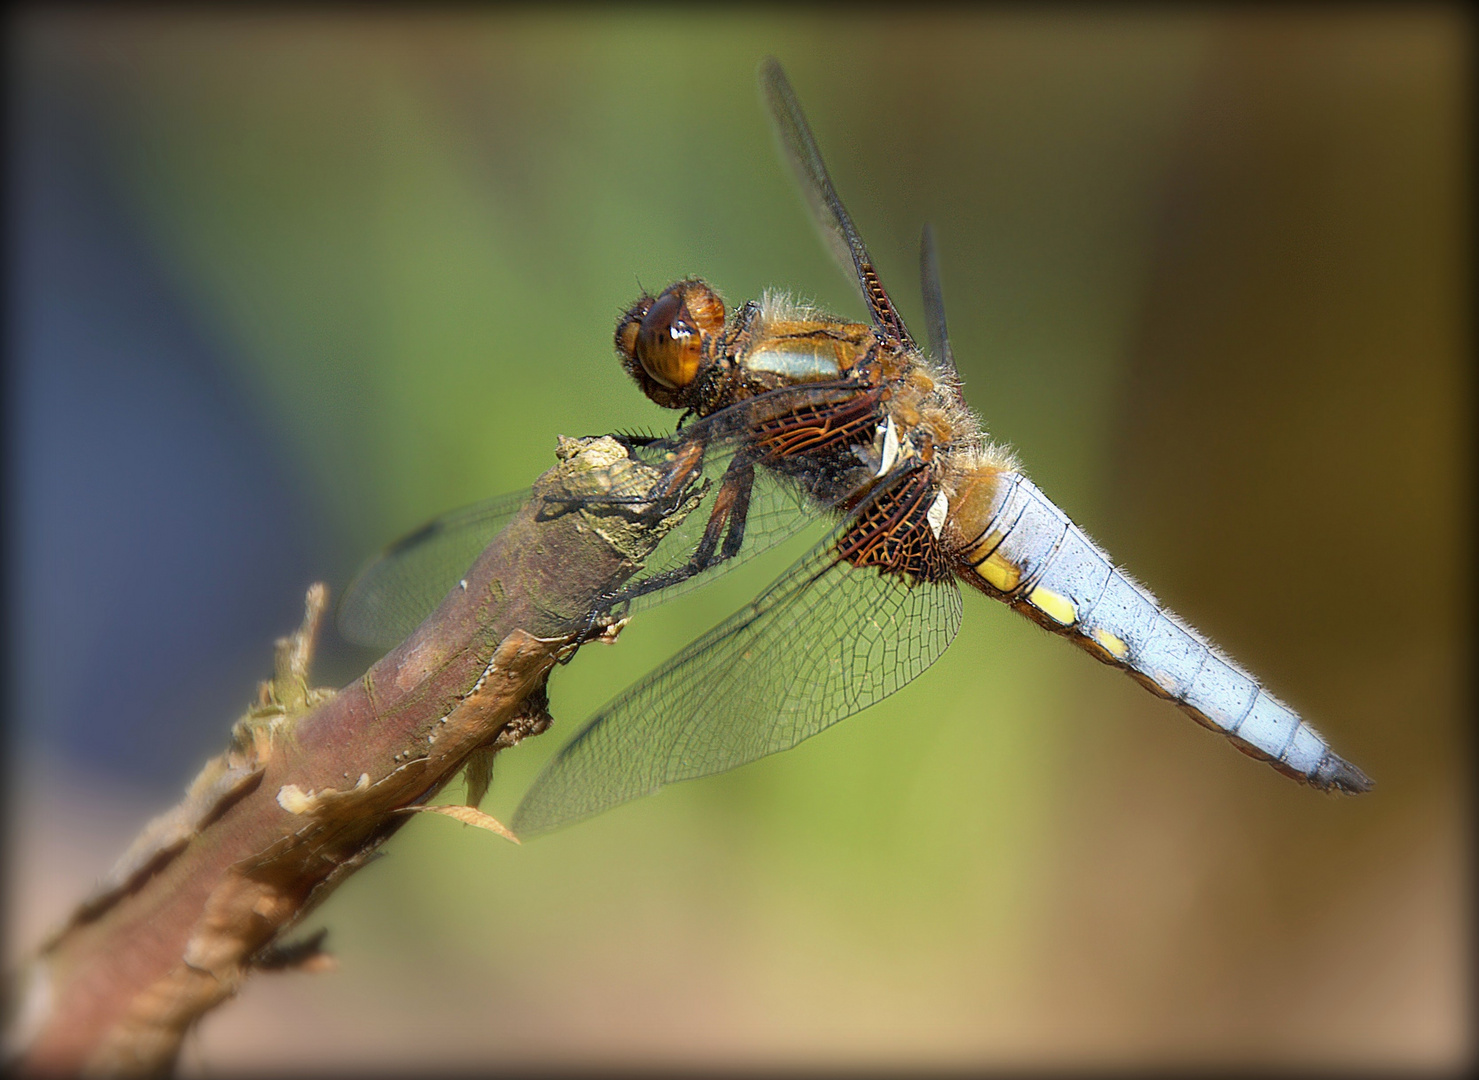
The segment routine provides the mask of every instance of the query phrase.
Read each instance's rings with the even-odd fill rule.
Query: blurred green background
[[[1247,759],[1135,685],[979,596],[946,658],[902,693],[787,754],[635,804],[520,848],[441,820],[416,821],[315,914],[342,966],[335,976],[261,978],[190,1041],[186,1070],[622,1063],[1247,1063],[1452,1065],[1470,1057],[1470,524],[1468,25],[1455,8],[1295,10],[786,15],[776,10],[523,13],[31,13],[17,19],[13,53],[22,181],[12,186],[16,489],[10,956],[36,938],[221,742],[315,577],[340,590],[361,558],[434,513],[529,483],[552,462],[555,437],[672,424],[625,379],[609,346],[615,318],[640,290],[699,273],[735,304],[780,285],[854,318],[862,307],[824,252],[774,151],[754,81],[763,54],[786,64],[840,189],[906,316],[921,328],[915,253],[923,221],[937,227],[953,338],[969,400],[1037,481],[1129,570],[1298,708],[1379,785],[1363,799],[1324,798]],[[544,759],[601,702],[740,604],[786,564],[779,554],[636,621],[614,648],[588,648],[550,682],[556,730],[500,759],[486,810],[506,816]],[[373,658],[328,642],[319,679],[342,684]],[[96,220],[112,262],[76,238]],[[87,524],[106,495],[113,526]]]

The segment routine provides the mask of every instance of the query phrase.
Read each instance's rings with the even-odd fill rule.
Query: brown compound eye
[[[700,282],[686,281],[669,287],[654,301],[637,326],[631,351],[650,378],[667,389],[680,389],[688,386],[696,378],[703,351],[703,336],[722,327],[724,319],[724,304],[709,287]]]
[[[701,338],[683,306],[681,294],[669,291],[661,295],[653,304],[638,326],[633,351],[646,373],[656,382],[669,389],[685,387],[695,379],[701,355]]]
[[[638,330],[643,319],[654,301],[651,297],[644,297],[625,314],[618,323],[615,338],[616,347],[623,357],[630,359],[635,357]]]

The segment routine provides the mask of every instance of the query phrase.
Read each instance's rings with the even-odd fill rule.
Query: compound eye
[[[660,295],[642,319],[636,333],[633,352],[644,370],[655,382],[668,389],[678,389],[688,386],[696,377],[702,353],[701,335],[686,307],[681,290],[671,289]]]

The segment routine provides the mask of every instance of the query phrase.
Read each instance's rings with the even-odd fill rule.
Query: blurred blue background
[[[188,1069],[611,1062],[1451,1064],[1469,1055],[1468,685],[1471,395],[1467,337],[1468,25],[1454,9],[818,14],[373,13],[31,12],[13,22],[10,176],[10,956],[34,940],[220,746],[316,579],[338,591],[369,552],[435,513],[528,483],[552,463],[555,437],[672,424],[627,382],[609,346],[615,317],[644,288],[700,273],[734,304],[779,285],[853,318],[862,308],[815,238],[774,150],[754,84],[760,56],[786,64],[845,199],[906,316],[920,326],[915,252],[922,222],[937,226],[955,348],[971,402],[1042,486],[1133,573],[1313,720],[1379,787],[1360,801],[1321,798],[1243,757],[1134,685],[978,596],[948,656],[898,696],[787,754],[644,801],[519,849],[442,821],[416,822],[315,915],[343,964],[338,976],[264,978],[206,1023],[186,1054]],[[733,609],[786,564],[781,552],[634,623],[615,648],[587,649],[550,683],[556,730],[501,759],[486,809],[506,816],[544,759],[602,701]],[[374,656],[327,639],[317,681],[342,685]]]

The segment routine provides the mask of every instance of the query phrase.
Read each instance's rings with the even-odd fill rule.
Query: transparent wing
[[[948,334],[938,258],[933,228],[927,223],[922,230],[920,256],[922,291],[931,355],[952,375],[958,376]]]
[[[434,609],[492,539],[527,503],[533,492],[526,490],[481,501],[431,521],[391,544],[362,567],[344,591],[336,619],[341,633],[349,640],[366,645],[388,648],[406,637]]]
[[[634,455],[658,468],[699,444],[704,447],[702,467],[688,490],[704,492],[701,504],[662,541],[632,584],[634,592],[657,586],[657,590],[618,605],[625,612],[635,612],[695,588],[793,536],[812,524],[835,525],[835,507],[852,504],[878,482],[882,448],[877,429],[884,389],[843,381],[780,389],[745,400],[689,426],[672,439],[634,450]],[[725,550],[705,569],[694,572],[690,561],[716,520],[715,507],[725,496],[724,485],[742,486],[748,508],[740,522],[741,544],[734,548],[735,535],[726,529],[718,546]],[[743,485],[734,483],[748,464],[753,478]],[[687,563],[686,578],[671,584],[674,572]]]
[[[851,517],[757,598],[602,709],[549,764],[526,795],[511,825],[522,836],[537,834],[652,792],[666,784],[721,772],[790,747],[896,691],[927,669],[943,652],[959,629],[962,602],[952,577],[927,583],[838,560],[835,544],[854,521]]]
[[[675,436],[631,448],[631,457],[663,469],[696,445],[703,447],[702,461],[683,486],[699,503],[653,552],[636,584],[669,573],[686,563],[699,546],[736,455],[745,452],[756,459],[743,528],[743,543],[707,568],[627,602],[627,611],[639,611],[699,586],[827,517],[827,509],[871,482],[879,461],[850,449],[849,438],[868,445],[876,420],[869,393],[850,383],[816,384],[759,395],[688,425]],[[387,547],[361,569],[346,590],[337,615],[341,633],[350,640],[378,647],[392,647],[417,627],[459,580],[490,541],[529,500],[528,490],[484,501],[435,519]],[[840,414],[866,418],[856,431],[843,430],[844,444],[834,456],[805,455],[788,458],[783,465],[756,448],[757,431],[789,437],[811,435]]]
[[[667,584],[625,602],[624,613],[639,612],[695,589],[804,530],[808,525],[819,525],[827,519],[826,507],[820,504],[789,476],[779,475],[761,466],[755,469],[743,534],[743,542],[738,551],[715,560],[713,564],[677,582]],[[640,588],[653,579],[660,580],[687,563],[702,541],[735,450],[731,444],[713,449],[705,458],[698,483],[708,489],[698,506],[662,540],[632,584]]]
[[[913,344],[908,331],[878,277],[872,258],[834,188],[813,135],[791,85],[779,63],[773,58],[765,58],[760,69],[760,81],[775,131],[785,157],[791,166],[825,242],[842,268],[854,274],[874,324],[902,343]]]

